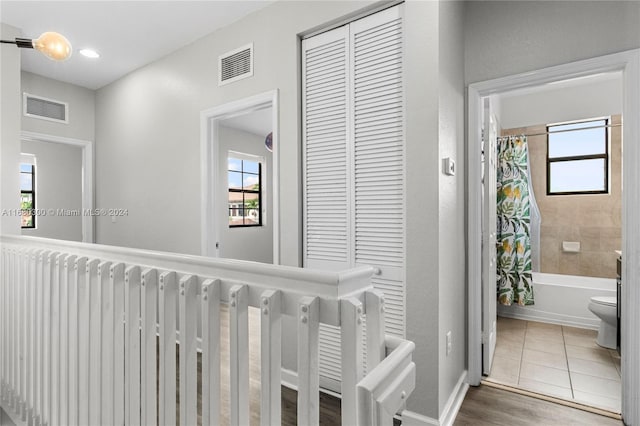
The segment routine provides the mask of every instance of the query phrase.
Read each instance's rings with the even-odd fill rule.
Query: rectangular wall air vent
[[[23,107],[24,115],[30,117],[68,124],[68,103],[33,95],[24,92],[23,97]]]
[[[252,43],[219,56],[218,66],[219,72],[219,86],[227,84],[253,75],[253,45]]]

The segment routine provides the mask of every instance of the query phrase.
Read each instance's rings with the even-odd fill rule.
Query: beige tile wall
[[[622,211],[621,206],[622,154],[621,127],[612,127],[610,141],[610,193],[601,195],[564,195],[546,196],[546,135],[528,137],[529,148],[534,191],[541,213],[541,272],[586,276],[616,278],[616,255],[613,250],[621,250],[621,231]],[[534,134],[546,132],[546,124],[535,126],[503,130],[502,135],[519,134]],[[580,241],[582,250],[578,253],[566,253],[562,251],[562,241]],[[611,124],[621,124],[621,115],[612,116]]]

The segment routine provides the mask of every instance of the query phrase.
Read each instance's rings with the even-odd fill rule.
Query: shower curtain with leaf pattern
[[[497,145],[497,276],[498,302],[504,305],[510,305],[514,303],[521,305],[532,305],[534,301],[532,282],[531,219],[531,200],[533,196],[530,180],[527,141],[525,136],[508,136],[498,138]]]

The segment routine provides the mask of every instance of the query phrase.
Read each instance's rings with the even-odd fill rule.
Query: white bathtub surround
[[[586,277],[556,274],[537,273],[533,272],[533,285],[536,304],[528,306],[506,306],[498,305],[498,315],[505,317],[585,328],[596,330],[600,327],[600,319],[588,310],[588,306],[592,297],[616,297],[616,279]]]

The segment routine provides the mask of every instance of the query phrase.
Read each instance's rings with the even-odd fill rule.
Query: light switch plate
[[[443,162],[444,168],[444,173],[447,175],[454,176],[455,174],[455,161],[449,157],[445,158],[444,158]]]

